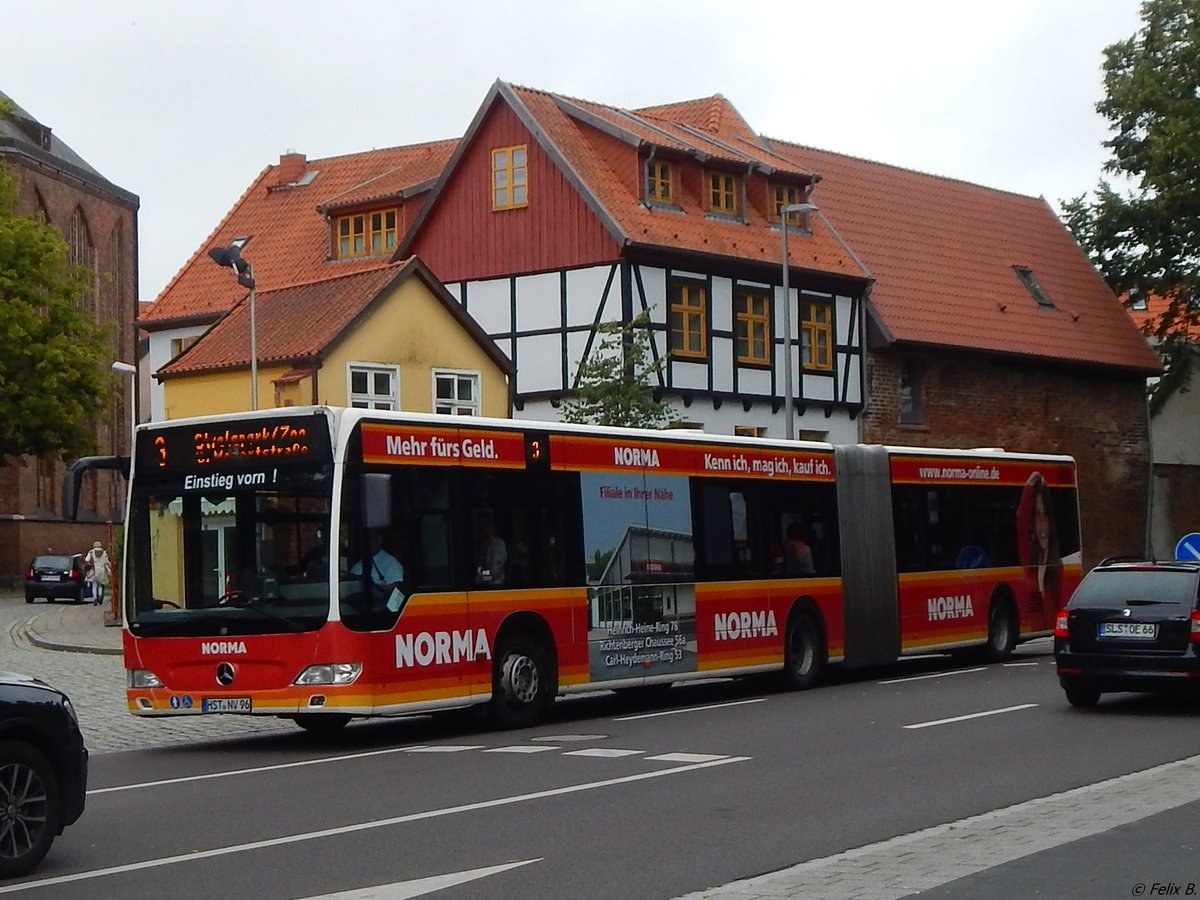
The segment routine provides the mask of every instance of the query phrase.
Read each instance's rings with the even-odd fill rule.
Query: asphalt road
[[[757,682],[688,685],[649,707],[607,693],[558,703],[550,721],[524,732],[490,732],[468,719],[419,719],[355,724],[335,740],[317,741],[288,724],[229,716],[195,720],[141,720],[125,713],[120,657],[57,653],[22,645],[14,625],[37,610],[0,599],[0,622],[6,626],[0,665],[45,676],[74,696],[94,757],[85,816],[61,837],[40,870],[21,883],[0,885],[0,895],[216,898],[399,898],[435,894],[441,898],[672,898],[695,891],[708,896],[903,896],[924,885],[924,896],[1133,896],[1136,888],[1200,885],[1193,803],[1130,823],[1055,847],[1052,822],[1069,834],[1063,805],[1037,809],[1038,799],[1077,789],[1067,812],[1082,821],[1107,801],[1109,780],[1200,754],[1195,705],[1134,696],[1107,698],[1094,713],[1069,708],[1056,683],[1048,642],[1029,644],[1007,665],[949,667],[947,660],[908,660],[885,671],[849,674],[806,694],[776,694]],[[842,869],[825,868],[811,894],[780,886],[708,890],[801,863],[810,866],[900,842],[858,886]],[[1137,782],[1122,789],[1138,805],[1146,788]]]
[[[1106,699],[1094,713],[1067,707],[1054,677],[1048,641],[1022,648],[1010,664],[953,668],[914,659],[884,671],[842,677],[816,691],[799,694],[768,693],[757,681],[676,688],[656,706],[639,706],[609,694],[559,703],[550,722],[511,734],[479,730],[470,722],[421,719],[353,725],[334,741],[318,742],[286,725],[260,733],[216,734],[219,727],[246,728],[248,721],[226,717],[202,721],[190,740],[168,731],[181,723],[122,720],[163,730],[173,745],[95,755],[86,815],[61,838],[40,870],[23,884],[0,886],[0,895],[63,897],[389,897],[670,898],[941,826],[1004,808],[1200,754],[1195,705],[1138,697]],[[970,831],[976,851],[997,853],[980,874],[932,881],[944,897],[984,896],[998,884],[1006,897],[1062,895],[1039,866],[1071,874],[1057,857],[1075,844],[1037,854],[1034,845],[1006,869],[1003,847],[1022,836],[998,824]],[[1130,896],[1136,884],[1185,878],[1161,860],[1113,855],[1115,829],[1092,839],[1114,896]],[[1179,811],[1152,818],[1139,833],[1156,840],[1175,825]],[[922,864],[947,870],[958,843]],[[867,896],[844,887],[813,896]],[[72,693],[65,660],[55,681]],[[87,734],[101,730],[108,713],[93,718]],[[920,857],[921,839],[905,852]]]

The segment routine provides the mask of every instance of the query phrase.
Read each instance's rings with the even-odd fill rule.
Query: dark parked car
[[[88,768],[88,755],[73,706],[66,695],[38,679],[0,671],[0,879],[20,876],[39,864],[57,835],[79,818],[84,808]]]
[[[1200,562],[1109,559],[1092,570],[1077,587],[1066,608],[1057,617],[1053,636],[1058,677],[1069,702],[1076,706],[1094,706],[1103,692],[1200,690]]]
[[[87,587],[85,582],[84,557],[80,554],[46,554],[35,556],[32,560],[27,571],[25,581],[25,597],[27,603],[32,603],[37,597],[43,597],[52,602],[58,599],[69,599],[82,604]]]

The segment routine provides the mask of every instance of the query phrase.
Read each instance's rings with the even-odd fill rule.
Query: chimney
[[[304,175],[307,165],[306,154],[290,151],[281,155],[278,170],[277,185],[285,185],[297,183]]]

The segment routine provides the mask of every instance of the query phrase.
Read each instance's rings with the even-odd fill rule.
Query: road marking
[[[1036,707],[1037,703],[1028,703],[1008,707],[937,720],[920,723],[904,725],[904,729],[918,729],[963,721],[1023,710]]]
[[[485,745],[432,745],[407,748],[407,752],[416,753],[454,753],[467,751],[484,749]]]
[[[939,678],[963,674],[977,673],[988,670],[986,666],[974,668],[920,675],[882,681],[876,682],[881,685],[887,685]]]
[[[536,746],[524,745],[514,745],[487,749],[482,752],[489,753],[504,753],[527,754],[558,750],[562,748],[551,745],[540,745]]]
[[[696,771],[729,764],[749,761],[752,757],[736,756],[723,759],[550,789],[342,826],[176,855],[4,886],[0,886],[0,894],[4,894],[90,880],[104,877],[251,851],[340,836],[370,830],[517,804]]]
[[[544,736],[529,738],[534,742],[548,742],[557,743],[589,741],[606,739],[609,735],[601,734],[566,734],[564,735],[556,735]]]
[[[1035,667],[1039,665],[1039,663],[1035,661],[1031,662],[1008,662],[1003,664],[1004,667]]]
[[[434,876],[402,882],[356,889],[334,894],[313,895],[302,900],[409,900],[445,889],[497,874],[535,862],[540,862],[542,858],[538,858],[494,866]]]
[[[647,760],[671,762],[692,763],[718,760],[724,757],[720,755],[710,754],[701,754],[677,752],[645,757]]]
[[[613,748],[590,748],[582,750],[570,751],[563,754],[565,756],[573,756],[607,758],[617,758],[642,754],[646,751],[640,750],[623,749]]]
[[[613,721],[632,721],[642,719],[680,714],[697,712],[749,704],[765,702],[765,698],[756,698],[747,700],[701,706],[683,708],[621,717],[617,717]]]
[[[255,767],[167,779],[88,790],[87,796],[154,787],[273,771],[358,759],[390,754],[410,752],[420,749],[420,745],[414,745],[326,757]]]

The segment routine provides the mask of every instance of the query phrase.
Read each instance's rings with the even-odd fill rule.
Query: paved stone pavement
[[[67,693],[75,705],[89,751],[95,753],[140,749],[178,743],[196,743],[252,734],[297,730],[294,724],[282,720],[233,716],[155,719],[137,718],[127,711],[125,701],[125,673],[121,652],[121,628],[104,625],[104,608],[88,604],[46,603],[25,604],[23,595],[0,593],[0,668],[37,676]]]
[[[1199,756],[897,837],[771,873],[686,895],[678,900],[778,900],[802,898],[829,900],[894,900],[943,887],[942,897],[970,896],[970,877],[1002,865],[1012,896],[1129,896],[1138,878],[1119,881],[1102,894],[1080,893],[1079,866],[1064,867],[1062,885],[1037,881],[1030,893],[1020,890],[1022,874],[1036,871],[1029,861],[1039,854],[1121,828],[1122,852],[1134,853],[1139,840],[1160,843],[1150,823],[1159,814],[1191,805],[1200,811],[1200,760]],[[290,723],[232,716],[190,719],[140,719],[125,710],[120,628],[104,625],[104,613],[98,606],[62,604],[28,606],[20,596],[0,594],[0,667],[36,675],[63,689],[73,698],[90,751],[96,753],[216,740],[295,729]]]

